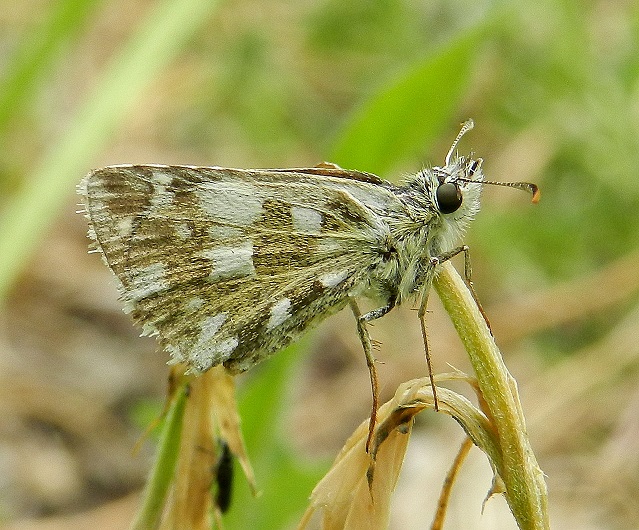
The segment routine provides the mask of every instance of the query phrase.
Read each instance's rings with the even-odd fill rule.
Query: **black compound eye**
[[[449,182],[438,185],[436,192],[436,198],[440,211],[444,214],[452,213],[459,209],[462,203],[462,196],[461,191],[456,184]]]

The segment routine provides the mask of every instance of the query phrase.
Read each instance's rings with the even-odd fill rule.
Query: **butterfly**
[[[441,167],[425,168],[396,185],[373,174],[324,163],[314,167],[286,169],[245,169],[168,165],[114,165],[91,171],[79,184],[93,248],[115,274],[125,309],[148,335],[157,335],[162,348],[170,354],[172,363],[185,363],[191,372],[202,372],[221,363],[233,373],[244,372],[298,338],[306,329],[347,306],[352,308],[370,372],[373,396],[369,441],[372,435],[378,403],[378,382],[367,323],[381,317],[400,304],[417,299],[423,332],[427,295],[439,264],[462,252],[467,253],[467,247],[458,244],[467,226],[479,211],[481,190],[484,184],[499,184],[531,192],[535,203],[540,196],[535,184],[487,182],[482,175],[482,160],[458,155],[456,145],[474,123],[470,120],[464,123]],[[361,296],[378,302],[377,308],[362,315],[356,301]],[[425,340],[431,382],[432,370]]]

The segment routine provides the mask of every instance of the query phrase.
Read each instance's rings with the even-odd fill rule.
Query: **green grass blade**
[[[91,158],[107,141],[129,108],[145,87],[178,52],[187,40],[206,19],[216,3],[210,0],[162,0],[156,7],[106,71],[101,81],[96,84],[96,91],[78,115],[61,141],[46,155],[18,193],[9,201],[0,222],[0,300],[4,299],[8,289],[39,240],[72,188],[87,171]]]
[[[143,501],[135,520],[131,526],[132,530],[145,530],[157,527],[163,512],[166,496],[172,482],[176,464],[179,454],[181,436],[185,407],[189,395],[185,386],[177,392],[165,419],[158,443],[156,460],[145,488]]]
[[[60,0],[51,4],[51,7],[41,23],[26,35],[19,44],[5,70],[0,83],[0,132],[6,129],[8,122],[25,106],[38,82],[48,70],[63,48],[67,44],[84,28],[84,24],[93,11],[94,7],[99,4],[99,0]]]

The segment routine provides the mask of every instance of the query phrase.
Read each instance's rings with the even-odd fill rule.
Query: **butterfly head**
[[[440,213],[446,215],[455,213],[461,209],[466,211],[462,212],[462,216],[466,217],[469,213],[474,214],[479,206],[479,195],[481,186],[487,184],[505,186],[531,192],[533,204],[539,201],[539,191],[536,185],[523,182],[496,182],[484,180],[481,166],[483,162],[482,158],[475,159],[463,157],[456,154],[455,150],[463,135],[474,127],[474,122],[469,119],[463,124],[446,157],[444,167],[433,167],[433,173],[437,180],[434,194],[437,207]],[[468,208],[461,208],[467,203]]]

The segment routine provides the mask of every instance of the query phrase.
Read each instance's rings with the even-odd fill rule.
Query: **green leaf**
[[[402,76],[389,84],[362,106],[354,115],[336,143],[331,160],[344,167],[382,174],[400,159],[408,154],[423,151],[444,127],[449,127],[468,83],[472,66],[485,33],[486,23],[481,23],[471,30],[467,30],[424,61],[414,66]]]

